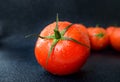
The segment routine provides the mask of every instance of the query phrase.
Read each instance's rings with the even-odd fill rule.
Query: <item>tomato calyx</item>
[[[98,25],[97,23],[95,27],[98,28],[99,27],[99,23]]]
[[[73,24],[71,24],[66,27],[61,31],[58,30],[58,26],[59,18],[58,20],[58,15],[57,13],[56,22],[56,26],[54,30],[54,34],[50,36],[46,36],[46,39],[53,39],[53,41],[50,48],[48,52],[48,56],[46,62],[47,65],[48,63],[48,61],[53,49],[60,39],[61,40],[67,40],[72,41],[88,48],[90,47],[88,46],[87,45],[80,42],[72,38],[68,37],[64,37],[64,35],[66,32]],[[40,38],[41,38],[41,37],[40,36]]]
[[[67,40],[72,41],[76,43],[86,47],[89,48],[91,48],[89,46],[78,41],[74,39],[69,37],[65,37],[64,35],[67,31],[73,24],[71,24],[66,27],[61,31],[58,30],[58,26],[59,18],[58,20],[58,15],[57,13],[56,20],[56,26],[54,30],[54,34],[53,34],[49,36],[44,36],[44,37],[39,35],[33,34],[25,36],[26,38],[32,36],[37,36],[42,39],[48,39],[49,41],[49,39],[53,40],[53,41],[48,52],[48,55],[46,61],[46,66],[48,63],[48,61],[53,50],[55,46],[59,41],[60,40]]]
[[[56,26],[54,30],[55,38],[56,39],[60,39],[61,37],[61,35],[58,29],[58,24],[59,18],[58,20],[58,15],[57,13],[56,22]]]
[[[102,33],[96,34],[94,35],[99,38],[100,38],[104,37],[104,33],[100,32]]]

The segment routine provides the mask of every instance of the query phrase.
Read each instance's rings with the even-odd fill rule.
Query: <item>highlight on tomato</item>
[[[85,28],[83,26],[75,24],[69,23],[71,22],[64,21],[60,21],[58,20],[58,16],[57,14],[56,22],[54,22],[46,26],[40,33],[38,38],[36,42],[35,49],[35,55],[36,59],[38,62],[44,69],[52,74],[57,75],[65,75],[72,74],[79,71],[85,63],[89,56],[90,52],[90,43],[88,35],[84,32],[86,31],[81,30],[81,28]]]

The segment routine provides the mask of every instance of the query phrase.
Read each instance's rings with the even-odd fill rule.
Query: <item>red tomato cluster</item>
[[[91,45],[91,49],[94,50],[98,50],[96,51],[102,50],[108,46],[110,46],[114,48],[115,50],[120,51],[120,28],[115,26],[110,26],[106,28],[106,29],[102,27],[97,26],[95,27],[89,27],[87,28],[90,41]]]
[[[94,50],[98,51],[103,49],[110,45],[115,49],[119,51],[120,51],[120,28],[114,27],[109,27],[106,29],[103,28],[98,26],[94,27],[87,27],[81,24],[73,24],[69,22],[65,21],[58,21],[58,17],[56,20],[56,21],[46,26],[41,32],[35,46],[35,56],[39,64],[46,70],[51,73],[55,75],[66,75],[74,73],[80,70],[85,63],[89,56],[91,48],[93,50]]]

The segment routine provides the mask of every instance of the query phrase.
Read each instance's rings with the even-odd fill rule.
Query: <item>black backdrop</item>
[[[35,33],[39,33],[47,24],[51,23],[56,20],[55,19],[56,13],[60,14],[59,15],[60,20],[69,21],[75,23],[82,23],[87,26],[94,26],[97,24],[104,27],[115,24],[119,25],[120,19],[120,4],[119,6],[120,1],[118,0],[0,0],[0,82],[49,82],[47,81],[54,82],[58,81],[63,82],[73,82],[73,81],[77,82],[81,81],[82,82],[86,82],[90,81],[95,82],[113,82],[117,81],[116,82],[120,81],[119,77],[120,73],[119,68],[120,68],[119,59],[115,59],[118,57],[114,57],[109,56],[107,57],[102,55],[98,56],[91,56],[88,61],[86,65],[83,67],[83,71],[82,71],[78,74],[73,75],[64,77],[60,77],[54,76],[48,73],[41,68],[36,61],[34,55],[34,48],[35,42],[37,38],[36,37],[28,39],[23,38],[25,35]],[[110,52],[109,53],[113,54],[115,53],[116,55],[116,52]],[[103,52],[102,54],[103,54],[107,52]]]
[[[45,25],[54,21],[55,19],[56,13],[59,13],[60,20],[65,20],[76,23],[82,23],[89,26],[99,24],[103,26],[107,26],[111,24],[119,24],[120,14],[120,7],[119,5],[120,1],[118,0],[98,0],[100,1],[94,0],[55,0],[34,0],[36,1],[30,0],[1,0],[0,3],[0,22],[2,30],[10,33],[10,34],[15,32],[20,33],[25,33],[29,31],[30,33],[30,30],[36,32],[36,30],[37,30],[44,27]]]

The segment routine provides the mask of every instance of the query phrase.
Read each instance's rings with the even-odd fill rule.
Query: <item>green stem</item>
[[[55,30],[58,30],[58,22],[59,20],[58,15],[57,13],[56,20],[56,25]]]
[[[98,25],[97,23],[95,27],[99,27],[99,23]]]
[[[56,20],[56,26],[54,30],[55,38],[56,39],[60,39],[61,37],[61,35],[58,29],[58,22],[59,20],[58,15],[57,13]]]
[[[59,31],[58,30],[54,30],[55,35],[55,39],[60,39],[61,37],[61,35]]]

